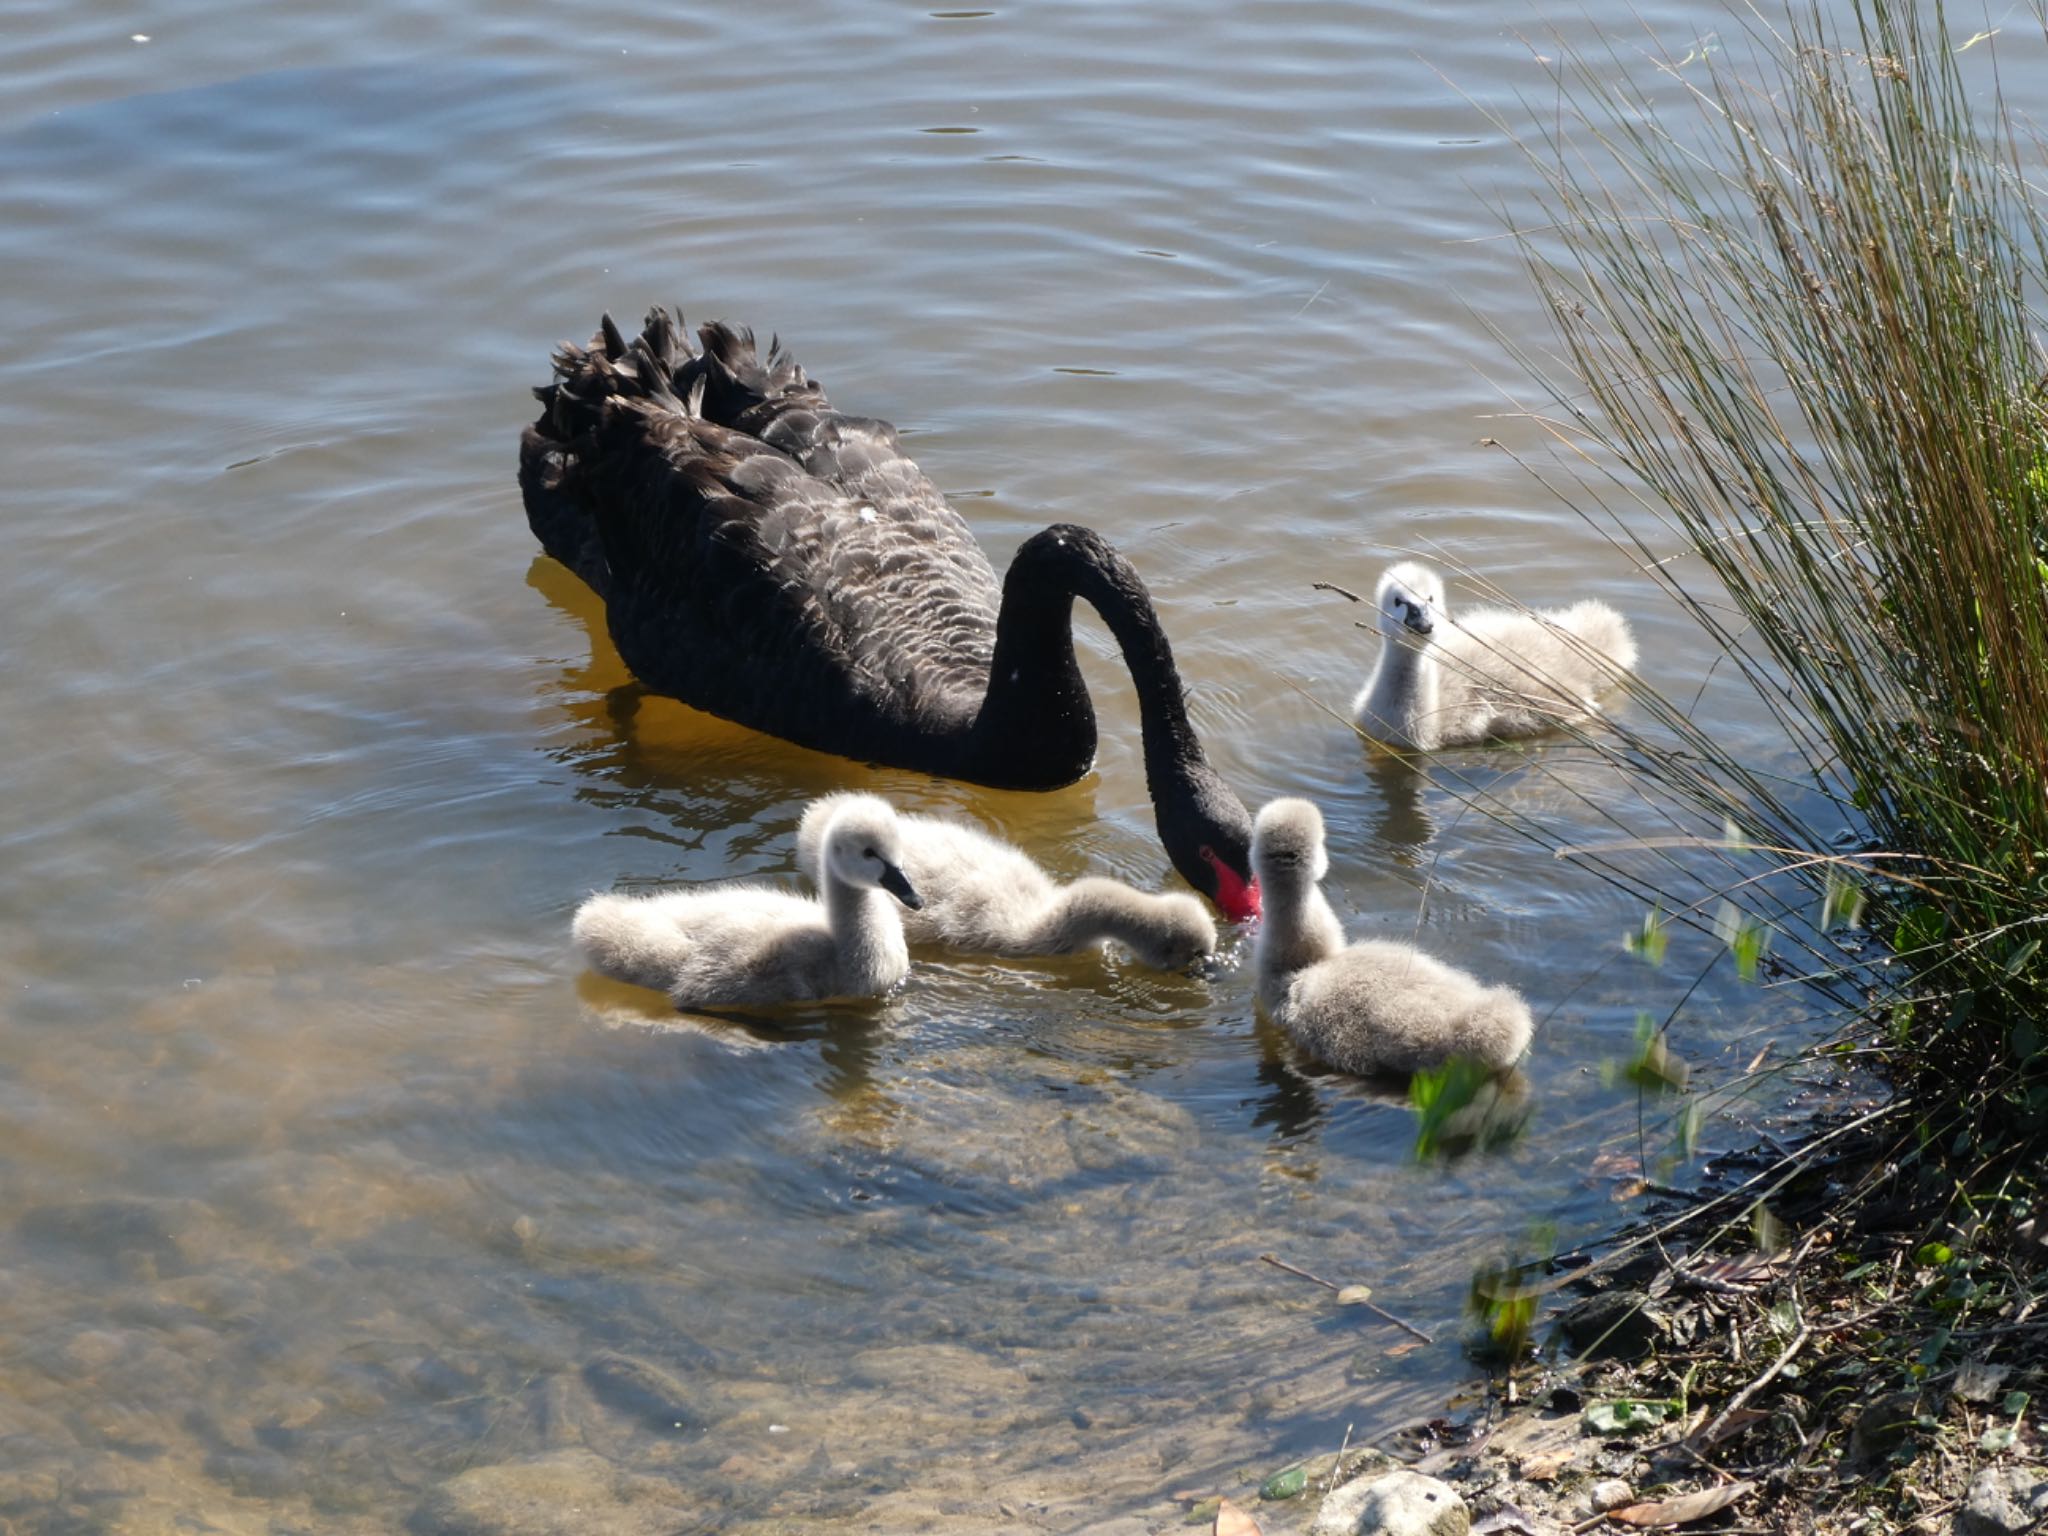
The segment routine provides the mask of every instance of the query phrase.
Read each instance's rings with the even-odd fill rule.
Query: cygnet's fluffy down
[[[591,896],[574,915],[571,938],[589,967],[616,980],[665,990],[679,1009],[766,1005],[844,997],[877,997],[897,985],[908,972],[908,955],[897,904],[915,911],[921,900],[904,871],[899,827],[887,804],[871,800],[845,806],[821,831],[823,876],[818,900],[748,884],[637,897],[603,894]]]
[[[1017,847],[961,823],[915,814],[900,814],[903,869],[924,900],[922,909],[904,916],[904,932],[912,942],[942,945],[962,952],[1018,957],[1074,953],[1111,939],[1127,948],[1141,963],[1156,969],[1179,969],[1216,950],[1216,924],[1201,899],[1185,893],[1146,894],[1111,879],[1090,876],[1062,887]],[[815,872],[824,827],[848,804],[885,804],[872,796],[841,792],[815,800],[805,810],[798,829],[798,865],[807,875]]]
[[[1403,942],[1363,941],[1344,946],[1341,926],[1319,888],[1328,868],[1321,813],[1307,800],[1283,799],[1270,802],[1255,819],[1252,861],[1265,893],[1265,915],[1256,939],[1254,962],[1259,1000],[1271,1019],[1304,1050],[1327,1065],[1363,1075],[1411,1074],[1462,1056],[1501,1071],[1517,1061],[1529,1045],[1533,1024],[1526,1002],[1509,986],[1489,986]]]
[[[1605,603],[1589,598],[1566,608],[1529,613],[1481,607],[1452,620],[1447,612],[1442,581],[1432,569],[1411,561],[1390,567],[1380,579],[1375,599],[1382,642],[1376,667],[1353,702],[1354,721],[1368,737],[1399,749],[1420,751],[1537,734],[1597,712],[1596,699],[1636,663],[1637,647],[1626,619]]]

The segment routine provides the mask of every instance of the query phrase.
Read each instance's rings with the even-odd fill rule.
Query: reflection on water
[[[1592,591],[1629,611],[1667,693],[1687,697],[1703,666],[1628,567],[1495,452],[1499,351],[1470,310],[1524,340],[1544,326],[1478,193],[1527,186],[1527,168],[1478,114],[1542,86],[1513,15],[1394,13],[1318,0],[1246,7],[1047,6],[950,13],[801,5],[797,14],[603,7],[369,5],[330,15],[216,0],[145,22],[42,6],[15,26],[0,139],[0,420],[8,426],[11,548],[0,574],[0,804],[0,1525],[24,1531],[512,1531],[516,1508],[572,1509],[615,1531],[1073,1528],[1120,1511],[1171,1519],[1167,1496],[1432,1411],[1466,1369],[1454,1344],[1467,1273],[1540,1214],[1579,1234],[1610,1219],[1594,1149],[1634,1133],[1633,1103],[1595,1073],[1706,959],[1675,946],[1670,976],[1604,960],[1642,914],[1359,742],[1339,722],[1373,645],[1311,582],[1364,585],[1389,553],[1430,543],[1543,604]],[[1097,773],[1053,795],[987,792],[794,750],[632,689],[590,594],[531,548],[512,478],[515,439],[554,340],[675,299],[782,333],[846,407],[893,416],[999,563],[1035,528],[1066,518],[1103,527],[1152,585],[1213,756],[1249,802],[1306,792],[1326,810],[1337,908],[1355,934],[1413,933],[1463,967],[1519,983],[1546,1018],[1529,1069],[1530,1129],[1506,1152],[1420,1168],[1405,1105],[1305,1062],[1255,1016],[1240,948],[1205,978],[1157,975],[1100,955],[1003,966],[929,955],[889,1000],[747,1020],[672,1016],[656,998],[572,975],[565,925],[588,890],[788,874],[803,801],[848,786],[990,825],[1063,876],[1171,879],[1149,820],[1130,687],[1092,616],[1080,644],[1105,729]],[[1538,747],[1460,764],[1523,810],[1575,827],[1605,770]],[[1782,1042],[1806,1027],[1778,1001],[1712,979],[1680,1045],[1708,1068],[1763,1017]],[[1413,1351],[1257,1260],[1261,1252],[1361,1283],[1444,1342]]]

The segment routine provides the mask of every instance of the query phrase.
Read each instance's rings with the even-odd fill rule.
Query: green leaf
[[[1996,1425],[1986,1430],[1980,1438],[1979,1445],[1980,1451],[1989,1454],[1996,1454],[2011,1448],[2015,1440],[2015,1427],[2011,1425]]]
[[[1824,889],[1820,927],[1824,933],[1838,926],[1852,928],[1860,926],[1867,902],[1866,893],[1852,877],[1836,866],[1829,866]]]
[[[1298,1464],[1271,1475],[1259,1488],[1259,1498],[1268,1501],[1280,1501],[1296,1497],[1306,1490],[1308,1480],[1308,1472],[1305,1464]]]
[[[1932,1333],[1923,1345],[1918,1358],[1918,1364],[1925,1370],[1932,1370],[1939,1361],[1950,1341],[1951,1329],[1944,1327]]]
[[[1757,979],[1760,960],[1767,949],[1768,927],[1756,917],[1737,908],[1733,902],[1723,901],[1715,919],[1715,934],[1729,947],[1735,958],[1739,974],[1746,982]]]
[[[1624,943],[1628,953],[1639,956],[1652,966],[1662,966],[1669,942],[1667,925],[1659,909],[1653,906],[1644,916],[1640,930],[1625,936]]]
[[[1689,1079],[1689,1066],[1683,1058],[1669,1048],[1665,1035],[1649,1012],[1638,1011],[1634,1052],[1627,1061],[1619,1063],[1610,1060],[1601,1067],[1603,1084],[1610,1087],[1625,1084],[1647,1092],[1658,1094],[1683,1092]]]
[[[1946,931],[1946,921],[1938,909],[1925,905],[1915,905],[1902,916],[1894,931],[1892,945],[1893,952],[1903,958],[1932,948],[1940,943]]]
[[[1623,1435],[1639,1433],[1663,1424],[1680,1410],[1676,1400],[1657,1400],[1618,1399],[1589,1405],[1582,1418],[1589,1431],[1602,1436]]]
[[[2001,1412],[2016,1418],[2025,1411],[2031,1399],[2030,1394],[2024,1390],[2015,1390],[2008,1393],[2001,1405]]]
[[[2040,949],[2043,941],[2039,938],[2035,938],[2022,945],[2005,963],[2005,971],[2008,976],[2017,976]]]
[[[1931,1241],[1922,1245],[1915,1253],[1916,1262],[1923,1266],[1934,1267],[1945,1265],[1953,1259],[1953,1251],[1949,1246],[1938,1241]]]

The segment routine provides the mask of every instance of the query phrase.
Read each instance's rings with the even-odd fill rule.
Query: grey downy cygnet
[[[1626,619],[1604,602],[1588,598],[1566,608],[1530,613],[1483,607],[1450,619],[1440,576],[1419,562],[1391,566],[1380,578],[1375,599],[1382,645],[1375,668],[1352,703],[1353,721],[1366,736],[1393,748],[1421,751],[1538,734],[1597,712],[1596,699],[1634,665],[1638,650]]]
[[[822,875],[818,899],[747,884],[644,896],[594,895],[579,908],[571,927],[576,948],[589,967],[616,980],[664,990],[679,1009],[694,1009],[880,996],[904,980],[909,962],[898,906],[916,911],[922,900],[905,872],[900,826],[887,804],[870,799],[845,806],[821,831]]]
[[[1284,798],[1266,805],[1255,818],[1252,862],[1264,892],[1264,916],[1253,951],[1258,999],[1272,1021],[1309,1054],[1328,1066],[1363,1075],[1410,1074],[1464,1056],[1497,1071],[1513,1066],[1529,1045],[1534,1023],[1520,994],[1507,986],[1488,986],[1405,942],[1361,941],[1345,946],[1341,926],[1319,887],[1328,870],[1322,818],[1314,803]]]
[[[1016,846],[956,821],[915,814],[898,814],[904,871],[924,900],[921,909],[905,915],[903,925],[907,938],[968,953],[1020,957],[1074,953],[1112,940],[1126,948],[1142,965],[1174,971],[1215,952],[1217,926],[1201,899],[1185,893],[1148,894],[1106,877],[1089,877],[1061,886]],[[815,873],[825,827],[850,804],[885,804],[873,796],[844,792],[814,800],[805,810],[797,832],[799,870]]]

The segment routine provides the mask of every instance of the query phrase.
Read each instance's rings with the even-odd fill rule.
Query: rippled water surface
[[[1545,1220],[1578,1237],[1606,1224],[1635,1105],[1597,1073],[1704,958],[1659,978],[1614,960],[1637,909],[1439,792],[1366,764],[1334,719],[1370,660],[1350,608],[1311,582],[1367,586],[1390,551],[1434,547],[1539,603],[1593,591],[1634,614],[1656,682],[1684,697],[1705,663],[1635,570],[1484,438],[1534,445],[1504,401],[1519,379],[1489,327],[1532,345],[1548,333],[1490,206],[1533,180],[1488,111],[1524,122],[1550,94],[1522,7],[1334,4],[727,7],[368,4],[323,12],[221,0],[186,6],[9,5],[0,106],[0,391],[12,542],[0,571],[0,986],[0,1525],[26,1532],[505,1530],[520,1498],[636,1530],[1064,1528],[1175,1517],[1170,1495],[1431,1412],[1469,1372],[1454,1343],[1469,1268]],[[566,917],[590,889],[787,872],[801,803],[849,783],[993,823],[1061,872],[1169,879],[1144,795],[1130,686],[1092,622],[1083,656],[1106,726],[1098,772],[1066,792],[1008,796],[813,756],[658,701],[624,723],[606,701],[625,676],[590,595],[533,549],[511,476],[550,345],[657,300],[779,331],[843,406],[895,419],[1001,565],[1022,535],[1057,518],[1100,526],[1152,583],[1217,764],[1249,800],[1312,793],[1332,825],[1335,901],[1355,932],[1405,933],[1529,993],[1543,1015],[1520,1145],[1443,1169],[1410,1162],[1411,1113],[1304,1062],[1254,1017],[1247,974],[1162,979],[1106,959],[1006,966],[930,960],[883,1006],[804,1011],[771,1030],[678,1022],[656,998],[575,975]],[[1712,1071],[1804,1029],[1796,1003],[1710,984],[1682,1045]],[[1542,749],[1475,760],[1522,807],[1570,826],[1604,776]],[[1256,1261],[1265,1251],[1374,1292],[1442,1341],[1424,1349]],[[1711,6],[1595,4],[1596,21],[1685,50],[1725,23]]]

